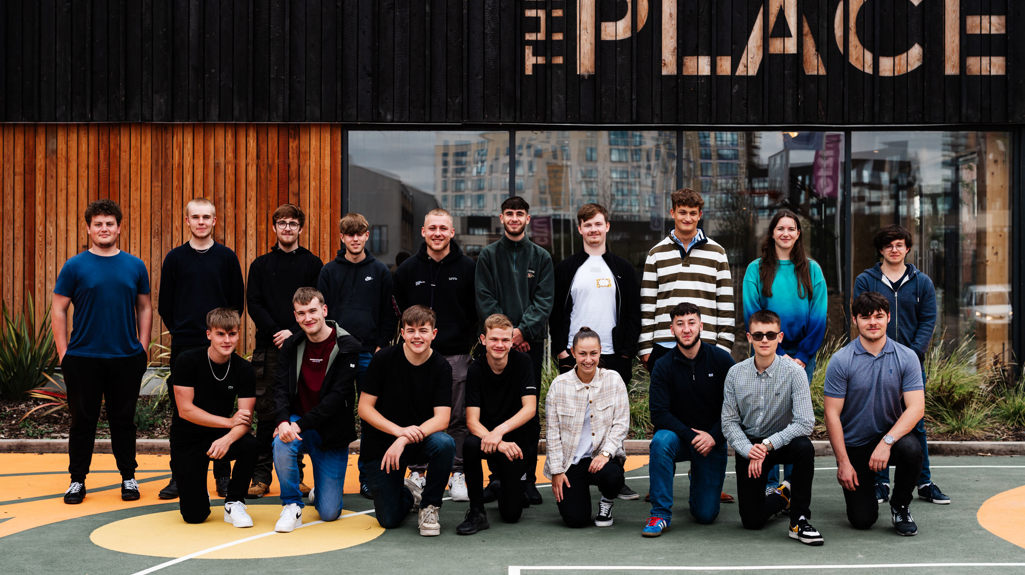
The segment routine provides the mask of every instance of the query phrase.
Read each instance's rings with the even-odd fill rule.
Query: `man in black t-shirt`
[[[455,453],[454,441],[445,431],[448,427],[451,408],[452,369],[444,357],[431,349],[431,344],[437,334],[435,312],[423,306],[415,305],[404,310],[401,320],[402,344],[383,349],[374,356],[362,381],[358,410],[363,423],[360,451],[360,464],[374,497],[375,512],[380,525],[385,528],[397,527],[414,504],[419,508],[418,527],[422,536],[440,535],[439,512]],[[407,479],[403,488],[403,474],[408,463],[427,462],[427,482],[422,489],[418,482]]]
[[[252,366],[234,352],[239,340],[240,316],[236,310],[217,307],[206,315],[207,334],[210,344],[206,349],[195,349],[184,352],[177,358],[173,368],[176,374],[173,386],[177,410],[173,413],[170,441],[172,475],[179,489],[180,512],[186,523],[203,523],[210,514],[210,502],[207,490],[207,471],[210,460],[236,461],[228,484],[224,507],[224,520],[238,527],[251,527],[254,523],[246,511],[245,498],[256,460],[258,441],[249,433],[255,404],[254,373]],[[238,410],[234,412],[236,397],[238,401]]]
[[[531,358],[525,353],[513,350],[513,324],[505,315],[493,314],[484,321],[485,333],[480,338],[486,350],[485,357],[474,360],[467,371],[466,418],[470,433],[463,443],[464,464],[470,505],[464,521],[457,528],[457,534],[468,535],[489,527],[483,501],[483,481],[482,458],[486,458],[491,472],[506,488],[500,491],[498,506],[503,522],[514,523],[520,519],[525,497],[522,478],[524,471],[524,448],[533,438],[526,424],[531,421],[536,425],[537,386],[534,380]]]

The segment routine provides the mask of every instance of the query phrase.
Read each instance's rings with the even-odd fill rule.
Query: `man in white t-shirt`
[[[582,327],[589,327],[598,334],[602,343],[601,362],[603,367],[617,371],[628,386],[631,379],[633,357],[636,355],[638,338],[640,334],[640,284],[634,267],[624,259],[609,252],[606,244],[611,225],[606,208],[599,204],[589,203],[582,206],[577,212],[578,230],[583,239],[583,249],[555,266],[555,300],[549,320],[552,347],[561,373],[573,368],[575,361],[569,352],[573,335]],[[624,485],[620,498],[636,500],[637,494]]]

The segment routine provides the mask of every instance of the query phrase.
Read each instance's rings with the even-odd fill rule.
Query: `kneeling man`
[[[348,445],[356,437],[353,413],[354,384],[361,345],[359,341],[332,321],[326,319],[328,311],[321,292],[311,287],[300,287],[295,293],[292,300],[295,318],[303,332],[289,337],[281,347],[274,386],[275,407],[277,424],[272,448],[275,471],[279,482],[283,509],[275,527],[276,532],[290,532],[302,525],[303,502],[300,487],[299,457],[304,453],[309,454],[312,462],[315,494],[310,496],[322,521],[335,521],[341,514],[344,479],[348,460]]]
[[[889,301],[878,292],[864,292],[855,299],[851,309],[859,333],[859,337],[833,355],[828,365],[824,384],[825,422],[838,467],[837,478],[843,489],[849,522],[857,529],[868,529],[878,518],[878,504],[874,491],[875,474],[891,465],[896,467],[894,489],[890,502],[893,526],[899,535],[910,536],[917,534],[917,526],[910,513],[909,507],[923,460],[921,444],[911,432],[924,415],[924,387],[919,360],[912,350],[888,338],[886,332],[889,319]]]
[[[175,374],[173,387],[177,409],[173,414],[170,436],[171,466],[173,477],[178,486],[181,516],[188,523],[203,523],[210,514],[210,501],[207,488],[207,471],[211,460],[236,461],[229,481],[224,507],[224,520],[238,527],[253,527],[253,522],[246,510],[245,497],[257,458],[258,442],[250,433],[255,397],[255,374],[251,364],[234,353],[239,339],[240,316],[236,310],[217,307],[206,315],[208,348],[188,350],[177,357],[173,367]],[[237,397],[239,409],[233,413]]]
[[[769,310],[760,310],[750,316],[747,339],[754,349],[754,355],[732,367],[726,376],[722,409],[722,431],[728,443],[735,451],[740,516],[745,529],[760,529],[774,515],[789,506],[790,525],[789,537],[809,545],[823,545],[823,537],[809,524],[812,479],[814,471],[814,449],[809,438],[814,426],[814,415],[807,378],[803,369],[794,362],[777,355],[777,348],[783,337],[779,315]],[[790,480],[766,495],[766,471],[779,463],[793,464],[793,470]]]

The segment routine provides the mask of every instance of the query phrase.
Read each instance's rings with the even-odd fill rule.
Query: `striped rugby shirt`
[[[694,245],[687,252],[669,235],[649,250],[646,258],[641,285],[641,334],[639,338],[639,356],[650,354],[655,344],[676,341],[670,330],[670,311],[677,304],[686,301],[693,303],[700,309],[703,326],[701,340],[710,345],[716,345],[731,353],[734,340],[735,312],[732,280],[726,253],[723,247],[705,236],[699,228]]]

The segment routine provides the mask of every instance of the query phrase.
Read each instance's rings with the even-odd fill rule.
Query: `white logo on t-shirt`
[[[612,279],[608,278],[596,278],[596,288],[608,288],[613,287]]]
[[[416,281],[415,282],[415,286],[419,286],[424,284],[427,283],[425,280],[418,280]]]
[[[371,275],[367,275],[369,276],[366,276],[364,281],[367,282],[369,282],[373,280],[373,278]]]

